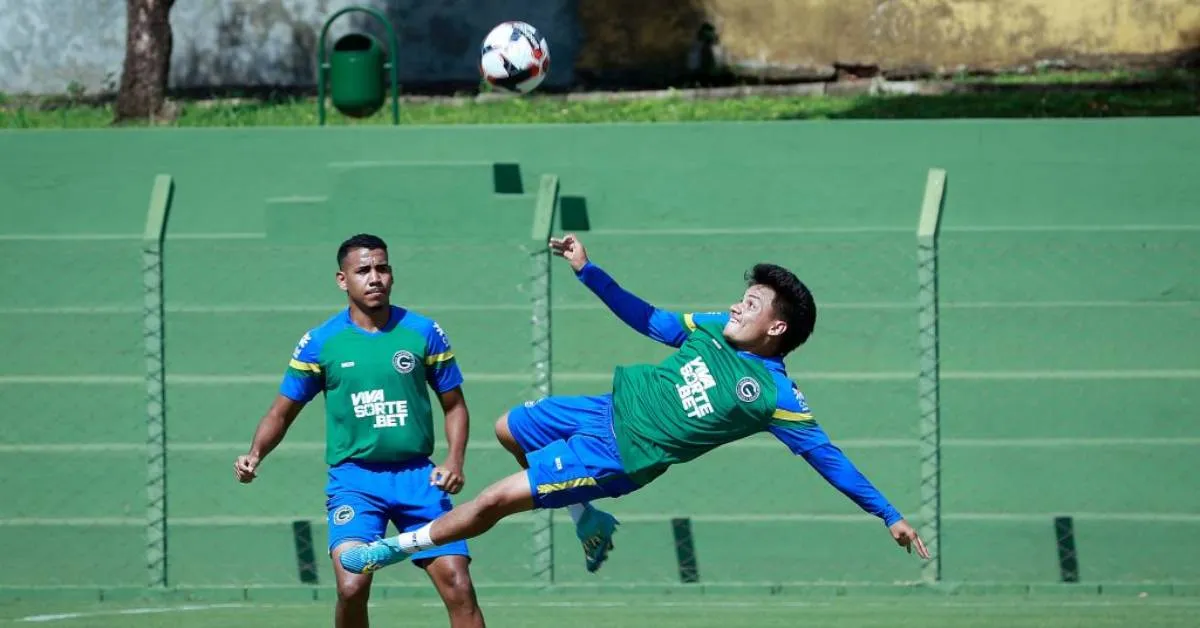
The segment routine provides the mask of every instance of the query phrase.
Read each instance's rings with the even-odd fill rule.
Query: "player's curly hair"
[[[745,273],[747,286],[761,285],[771,288],[775,294],[772,306],[778,317],[787,323],[787,329],[781,337],[780,354],[786,355],[807,341],[814,329],[816,320],[817,310],[814,298],[807,286],[793,273],[785,268],[774,264],[759,263]]]
[[[352,236],[344,241],[339,247],[337,253],[337,264],[340,269],[349,252],[355,249],[364,248],[371,250],[381,249],[387,253],[387,246],[383,239],[374,235],[365,233],[361,233]]]

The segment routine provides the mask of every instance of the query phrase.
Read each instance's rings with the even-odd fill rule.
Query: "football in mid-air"
[[[550,67],[550,53],[548,43],[539,31],[528,23],[517,21],[506,21],[493,28],[482,41],[480,67],[483,78],[500,90],[512,93],[525,94],[537,88],[545,79]]]

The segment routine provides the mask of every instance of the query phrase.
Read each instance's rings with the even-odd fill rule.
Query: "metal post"
[[[163,295],[163,243],[173,187],[172,176],[159,174],[154,183],[143,236],[143,291],[144,297],[143,320],[147,421],[147,467],[146,560],[148,583],[150,587],[166,587],[168,583],[167,555],[167,458],[165,380],[165,315]]]
[[[946,174],[942,169],[931,169],[928,174],[924,200],[917,232],[918,288],[918,343],[919,351],[918,400],[920,417],[919,434],[921,469],[920,499],[921,535],[931,555],[931,559],[922,565],[922,578],[926,583],[933,584],[941,581],[940,525],[941,521],[940,464],[940,401],[939,397],[940,369],[939,361],[937,245]]]

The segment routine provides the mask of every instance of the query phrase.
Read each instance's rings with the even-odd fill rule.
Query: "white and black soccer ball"
[[[545,80],[550,68],[550,53],[547,41],[536,28],[527,23],[518,21],[507,21],[498,25],[489,32],[483,41],[481,49],[480,71],[483,77],[492,85],[501,90],[513,93],[525,94],[534,90]]]

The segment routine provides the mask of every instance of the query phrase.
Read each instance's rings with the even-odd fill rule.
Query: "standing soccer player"
[[[612,543],[616,520],[589,504],[593,499],[619,497],[645,487],[675,464],[686,463],[720,446],[760,432],[771,433],[865,511],[883,520],[894,542],[926,559],[930,556],[917,532],[831,441],[813,419],[804,397],[787,375],[783,358],[806,341],[815,327],[816,307],[809,289],[785,267],[759,263],[746,275],[748,287],[726,313],[681,314],[660,310],[621,288],[609,275],[589,261],[582,243],[573,236],[549,241],[553,252],[567,259],[581,281],[623,321],[642,334],[679,350],[659,363],[617,367],[611,393],[597,396],[550,397],[513,408],[497,422],[497,436],[527,469],[492,484],[477,496],[426,526],[343,552],[341,566],[355,573],[368,573],[429,549],[480,535],[505,516],[537,508],[569,508],[583,542],[590,571],[603,560]]]
[[[431,319],[389,303],[393,280],[386,244],[376,236],[360,233],[343,242],[337,251],[337,285],[348,294],[349,306],[302,336],[291,358],[276,399],[258,425],[249,452],[235,459],[235,477],[244,484],[254,480],[262,460],[278,445],[305,405],[323,391],[326,405],[326,463],[330,466],[326,493],[330,551],[337,578],[336,627],[341,628],[368,627],[368,600],[372,576],[346,572],[338,558],[349,549],[383,537],[389,520],[402,532],[420,528],[453,508],[448,495],[458,493],[464,485],[463,467],[468,436],[469,413],[461,388],[463,379],[444,331]],[[483,627],[484,623],[468,569],[469,555],[465,541],[459,540],[412,555],[415,564],[426,571],[446,605],[452,628]],[[431,406],[427,386],[436,393],[444,414],[449,453],[440,467],[431,462],[434,440]]]

